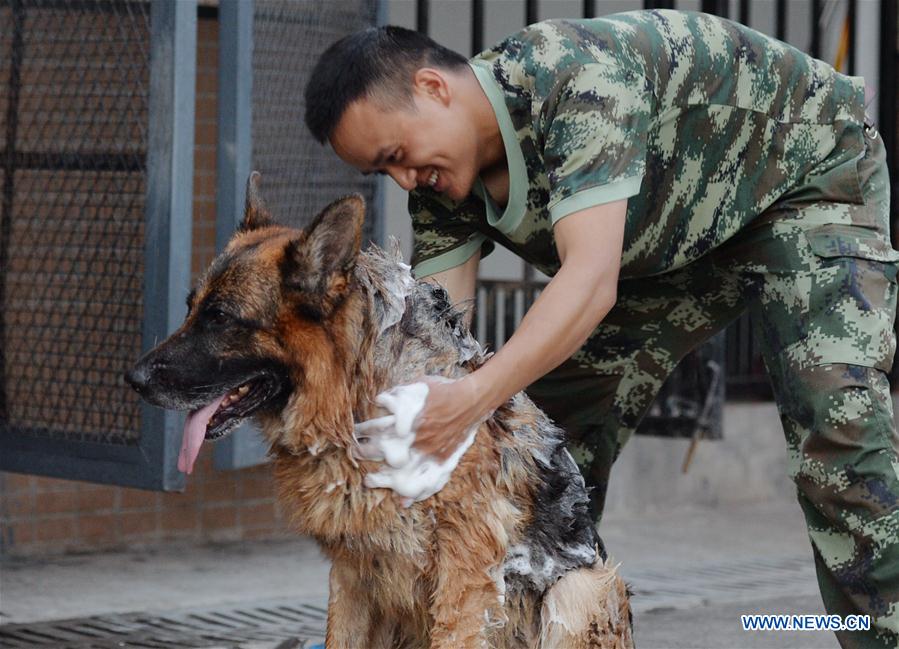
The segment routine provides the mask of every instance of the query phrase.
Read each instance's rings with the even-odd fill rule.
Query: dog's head
[[[342,379],[348,365],[346,333],[353,328],[352,316],[344,306],[353,288],[353,271],[360,248],[365,203],[358,194],[341,199],[324,209],[304,231],[275,224],[259,194],[257,171],[250,175],[244,219],[223,253],[215,259],[188,297],[188,315],[179,329],[147,354],[127,373],[126,380],[148,402],[165,408],[188,411],[179,468],[190,473],[203,440],[220,438],[250,416],[259,418],[274,444],[292,445],[296,440],[282,438],[311,425],[321,431],[344,425],[351,404],[346,381]],[[291,422],[282,422],[282,412],[290,402]]]

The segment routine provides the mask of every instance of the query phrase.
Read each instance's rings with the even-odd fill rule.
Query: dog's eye
[[[220,325],[227,324],[231,319],[231,315],[221,309],[214,307],[210,307],[205,310],[204,315],[208,323]]]

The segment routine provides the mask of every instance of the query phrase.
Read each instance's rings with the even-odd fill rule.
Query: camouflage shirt
[[[589,20],[551,20],[529,26],[469,61],[495,112],[504,142],[509,172],[509,199],[505,209],[497,208],[478,180],[470,196],[457,202],[424,187],[410,192],[409,206],[414,232],[413,265],[418,276],[430,275],[463,263],[480,248],[485,256],[497,241],[551,276],[560,266],[553,238],[552,224],[568,214],[590,206],[628,198],[621,274],[623,278],[656,274],[684,266],[727,240],[789,190],[809,180],[817,172],[863,154],[864,86],[861,78],[845,76],[796,49],[736,23],[701,13],[656,10],[630,12]]]

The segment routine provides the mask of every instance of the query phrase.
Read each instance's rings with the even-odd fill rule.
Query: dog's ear
[[[326,315],[343,297],[360,250],[365,210],[364,198],[357,194],[352,194],[333,202],[317,215],[313,221],[300,237],[289,242],[285,253],[282,275],[288,288],[301,292],[301,300],[320,315]]]
[[[240,231],[248,231],[275,224],[260,194],[259,185],[261,174],[257,171],[252,171],[247,182],[244,218],[239,227]]]

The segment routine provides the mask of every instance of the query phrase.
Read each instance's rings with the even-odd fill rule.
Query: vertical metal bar
[[[525,9],[525,21],[526,25],[533,24],[539,20],[539,11],[538,0],[526,0]]]
[[[416,28],[418,32],[425,34],[429,34],[429,0],[416,0]]]
[[[584,18],[592,18],[596,17],[596,0],[583,0],[583,6],[582,13]]]
[[[645,9],[674,9],[674,0],[644,0],[643,5]]]
[[[387,180],[385,175],[377,174],[375,181],[374,204],[367,217],[372,218],[372,211],[375,221],[372,230],[372,241],[383,248],[387,242],[386,212]],[[377,1],[376,26],[384,26],[390,24],[388,1]]]
[[[776,0],[776,38],[782,41],[786,41],[786,0]]]
[[[879,75],[878,130],[883,140],[886,152],[890,181],[895,188],[899,168],[897,157],[897,127],[896,123],[897,107],[896,67],[899,62],[897,54],[897,0],[881,0],[880,23],[880,48]],[[890,220],[893,225],[894,243],[896,243],[897,229],[895,225],[899,216],[899,198],[895,192],[891,192],[890,211]]]
[[[223,250],[241,218],[244,203],[246,182],[251,170],[252,146],[252,64],[254,0],[220,0],[219,11],[218,133],[216,183],[216,252]]]
[[[495,292],[495,308],[494,331],[494,347],[498,352],[506,341],[506,292],[500,285]]]
[[[241,219],[245,198],[246,182],[251,170],[252,160],[252,71],[254,0],[220,0],[218,16],[219,25],[218,118],[216,186],[216,252],[223,250]],[[218,469],[232,469],[259,464],[265,460],[267,449],[253,424],[246,423],[213,447],[214,466]]]
[[[847,71],[849,75],[855,75],[856,69],[856,56],[857,44],[856,35],[857,13],[857,0],[849,0],[847,14],[848,30],[849,34]]]
[[[820,58],[821,38],[821,31],[820,22],[822,9],[821,4],[821,0],[812,0],[811,25],[811,38],[810,53],[813,58]]]
[[[472,50],[472,55],[478,54],[483,49],[484,37],[484,0],[472,0],[471,46]]]
[[[522,287],[514,290],[514,300],[513,331],[517,329],[523,318],[526,310],[525,301],[525,291]]]
[[[721,2],[720,0],[701,0],[701,12],[717,15],[726,15],[727,13],[726,8],[722,14],[723,5],[728,1]]]
[[[739,0],[739,22],[744,25],[749,26],[750,20],[750,0]]]
[[[475,316],[476,322],[476,336],[478,341],[483,344],[486,342],[487,322],[487,290],[480,282],[477,289],[476,308]]]
[[[190,276],[196,64],[197,12],[196,0],[167,1],[155,0],[151,6],[151,55],[147,168],[147,194],[145,234],[144,316],[142,338],[143,349],[148,350],[178,327],[185,313],[184,300],[189,288]],[[183,416],[143,404],[141,415],[142,428],[141,445],[150,462],[164,467],[161,487],[166,490],[183,488],[184,477],[176,467]]]
[[[21,83],[21,72],[24,44],[24,32],[25,10],[21,0],[12,0],[10,6],[12,17],[12,33],[10,59],[10,69],[6,115],[6,146],[4,166],[2,197],[2,211],[0,211],[0,422],[9,418],[6,389],[6,357],[4,344],[6,328],[5,310],[6,294],[6,280],[9,257],[9,250],[12,228],[17,133],[18,129],[18,112]]]

